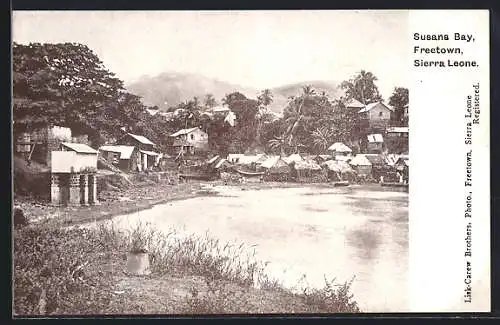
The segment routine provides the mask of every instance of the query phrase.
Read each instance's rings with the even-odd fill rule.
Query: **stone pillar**
[[[75,206],[79,206],[81,203],[80,181],[80,174],[76,173],[72,173],[70,176],[69,201],[69,205]]]
[[[89,191],[89,203],[94,205],[98,205],[99,204],[97,196],[97,175],[95,174],[90,174],[89,176],[88,174],[89,182],[89,187],[88,185]]]
[[[81,204],[85,206],[89,205],[89,176],[88,174],[84,174],[80,176],[80,184],[81,200]]]
[[[51,174],[51,203],[54,205],[60,205],[61,203],[60,183],[60,176],[56,174]]]

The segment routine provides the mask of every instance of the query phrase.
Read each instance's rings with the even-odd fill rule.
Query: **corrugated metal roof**
[[[380,134],[371,134],[367,136],[368,140],[368,142],[373,143],[379,143],[383,142],[383,136]]]
[[[337,142],[333,144],[328,148],[328,150],[338,152],[352,152],[352,151],[349,147],[344,144],[340,142]]]
[[[130,134],[132,133],[126,133],[141,143],[151,145],[155,145],[155,144],[145,137],[140,135]]]
[[[104,145],[106,146],[102,146],[98,149],[101,151],[106,151],[120,153],[120,159],[130,159],[131,156],[135,148],[134,146],[118,145]]]
[[[188,134],[196,130],[196,129],[200,129],[197,127],[192,127],[194,128],[182,129],[170,135],[172,137],[176,137],[180,135]]]
[[[94,154],[98,153],[98,151],[85,144],[77,143],[75,143],[63,142],[62,145],[78,153],[89,153]]]

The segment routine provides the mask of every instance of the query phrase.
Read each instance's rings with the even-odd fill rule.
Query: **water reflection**
[[[337,277],[339,282],[349,281],[355,275],[352,291],[363,310],[371,312],[396,311],[406,311],[408,260],[408,194],[403,192],[357,188],[346,189],[327,189],[295,188],[251,191],[223,188],[218,189],[224,197],[206,197],[174,202],[143,211],[138,215],[121,216],[114,220],[128,228],[134,219],[151,222],[157,229],[185,229],[186,233],[204,234],[208,230],[222,242],[243,242],[249,245],[257,244],[257,258],[270,262],[268,269],[271,276],[279,277],[285,285],[292,286],[305,274],[309,284],[316,286],[324,286],[324,277]]]
[[[355,247],[359,258],[363,260],[371,260],[377,257],[380,243],[380,235],[373,230],[363,229],[355,229],[347,232],[347,242],[349,246]]]

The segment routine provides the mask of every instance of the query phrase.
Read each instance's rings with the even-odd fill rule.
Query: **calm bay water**
[[[128,215],[115,217],[112,223],[123,228],[146,222],[158,229],[166,232],[173,228],[187,234],[203,234],[207,232],[222,241],[243,242],[248,245],[254,245],[259,259],[270,262],[267,268],[269,274],[282,280],[285,286],[293,287],[304,274],[309,285],[321,287],[324,283],[324,275],[329,279],[335,277],[339,283],[355,277],[351,290],[364,312],[390,312],[407,311],[408,305],[408,194],[404,192],[352,186],[348,188],[305,188],[253,190],[243,191],[237,188],[225,187],[216,188],[221,197],[202,197],[158,205],[151,209]]]

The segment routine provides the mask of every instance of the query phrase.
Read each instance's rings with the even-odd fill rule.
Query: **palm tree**
[[[311,135],[312,135],[313,141],[314,146],[318,148],[321,152],[324,152],[328,147],[334,135],[332,131],[328,128],[326,127],[322,127],[313,131]]]
[[[272,92],[268,89],[264,89],[258,97],[258,102],[259,104],[257,113],[255,114],[255,118],[257,122],[256,134],[255,141],[257,145],[261,145],[261,134],[263,119],[266,114],[268,114],[268,107],[273,101],[273,97]]]
[[[286,145],[285,136],[283,135],[284,136],[276,137],[273,139],[269,140],[268,144],[271,149],[275,149],[279,151],[281,156],[284,156],[285,154],[285,147]]]
[[[266,107],[270,105],[273,101],[273,95],[270,89],[264,89],[257,98],[260,104]]]
[[[374,82],[378,80],[378,78],[370,72],[366,72],[365,70],[361,70],[354,80],[355,87],[360,90],[361,97],[361,101],[364,105],[369,104],[370,99],[372,99],[368,97],[374,97],[374,99],[378,99],[379,96],[377,88],[373,89]]]
[[[294,139],[295,134],[297,130],[304,118],[303,109],[304,104],[309,98],[315,94],[315,90],[309,85],[302,87],[303,93],[299,98],[291,98],[290,107],[291,108],[289,117],[286,119],[286,123],[288,126],[286,134],[288,138],[288,145],[291,146]]]

